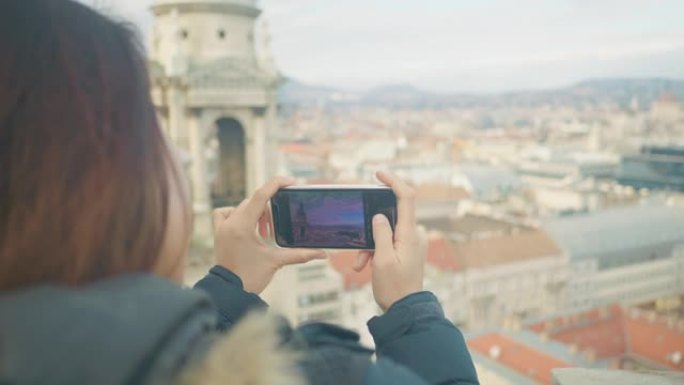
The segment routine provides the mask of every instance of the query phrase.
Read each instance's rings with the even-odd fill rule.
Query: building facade
[[[315,260],[302,265],[287,266],[279,270],[272,282],[260,296],[278,313],[282,315],[295,325],[306,322],[315,321],[341,324],[345,316],[343,307],[344,301],[342,294],[343,284],[342,278],[327,261]]]
[[[207,242],[211,240],[211,211],[213,207],[234,205],[243,199],[274,172],[270,167],[275,147],[270,138],[276,122],[276,91],[280,78],[273,62],[268,53],[268,39],[263,32],[259,43],[255,42],[257,23],[260,13],[255,0],[156,0],[151,7],[155,20],[150,46],[150,66],[153,99],[161,122],[173,143],[184,153],[192,188],[193,209],[195,214],[195,238]]]
[[[467,324],[469,329],[503,326],[514,326],[524,320],[550,314],[565,306],[568,275],[567,270],[567,261],[564,255],[552,246],[541,245],[549,250],[533,251],[524,251],[524,258],[491,261],[475,264],[465,268],[466,295],[468,300],[468,319]],[[499,255],[508,256],[521,253],[515,251],[507,254],[506,249],[520,247],[517,241],[503,240]],[[456,246],[456,254],[463,253],[463,248]],[[465,246],[469,248],[482,246],[473,244]],[[500,240],[484,240],[497,243]],[[487,255],[489,251],[485,251],[479,255]]]
[[[578,310],[616,303],[629,305],[672,295],[684,293],[684,254],[681,249],[684,244],[684,209],[654,202],[638,205],[611,209],[589,214],[557,218],[546,222],[545,227],[570,258],[570,280],[568,286],[568,308]]]
[[[679,191],[684,191],[684,146],[644,146],[638,154],[627,155],[623,156],[620,168],[617,177],[619,183],[639,189],[643,188],[648,189],[659,189]]]

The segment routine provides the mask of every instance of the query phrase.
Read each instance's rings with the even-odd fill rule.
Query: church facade
[[[209,243],[212,237],[211,212],[214,207],[236,205],[274,173],[275,147],[273,132],[276,124],[277,90],[281,78],[270,55],[266,31],[255,38],[260,13],[255,0],[156,0],[151,9],[155,18],[150,47],[150,68],[154,101],[161,122],[170,138],[181,151],[190,180],[195,218],[195,240]]]

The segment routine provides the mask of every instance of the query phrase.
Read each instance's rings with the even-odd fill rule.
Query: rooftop
[[[452,246],[457,257],[457,263],[464,268],[477,268],[524,261],[541,258],[561,255],[561,251],[555,242],[545,233],[539,230],[527,230],[514,233],[480,239],[472,239],[465,241],[453,242]]]
[[[493,233],[501,233],[512,232],[523,227],[517,224],[514,224],[505,220],[488,216],[471,214],[467,214],[463,216],[455,219],[452,223],[452,227],[453,231],[468,237],[480,234]]]
[[[600,359],[618,357],[624,354],[626,350],[626,343],[622,325],[623,325],[622,312],[618,305],[607,308],[595,309],[582,313],[560,317],[529,325],[529,329],[548,336],[554,340],[573,346],[580,351],[590,350]]]
[[[638,373],[624,370],[605,370],[574,368],[568,368],[553,370],[553,385],[612,385],[616,384],[625,385],[679,385],[684,383],[684,373],[658,371]]]
[[[580,260],[590,258],[613,257],[615,253],[626,256],[625,252],[631,250],[657,248],[654,252],[668,252],[660,249],[664,247],[669,250],[676,244],[684,242],[684,232],[680,230],[684,227],[684,209],[656,203],[648,203],[632,206],[620,207],[592,213],[551,219],[545,223],[544,227],[553,237],[568,253],[572,259]]]
[[[316,157],[323,157],[327,155],[330,151],[330,144],[316,144],[297,142],[291,142],[289,143],[285,143],[280,145],[278,149],[279,153],[290,154],[294,154],[311,156]]]
[[[554,354],[533,347],[506,331],[489,333],[469,339],[467,343],[470,349],[488,357],[501,365],[540,383],[551,385],[551,370],[555,368],[568,367],[572,366],[571,362],[558,357]]]
[[[640,311],[636,309],[630,309],[629,313],[624,315],[624,328],[627,341],[627,354],[635,358],[642,364],[655,364],[664,368],[674,369],[684,371],[684,325],[684,320],[675,321],[674,319],[655,316],[651,313]]]
[[[585,312],[563,316],[536,323],[528,326],[529,329],[572,347],[577,350],[595,355],[597,359],[617,359],[621,366],[627,366],[625,359],[633,361],[638,367],[684,370],[684,319],[668,316],[661,316],[652,311],[647,311],[637,308],[624,309],[616,305],[610,307],[594,309]]]
[[[473,214],[469,213],[458,217],[452,216],[445,216],[421,220],[421,224],[425,225],[428,229],[435,229],[456,237],[468,238],[475,236],[486,234],[506,233],[512,231],[520,226],[506,221],[488,216]]]
[[[522,183],[515,172],[507,168],[477,164],[462,164],[459,168],[461,172],[465,175],[471,186],[473,195],[483,200],[493,199],[499,195],[508,193],[521,188]]]
[[[446,183],[425,182],[427,183],[422,183],[415,186],[416,192],[416,200],[418,205],[424,202],[434,203],[432,202],[449,202],[467,199],[469,199],[470,195],[467,190],[461,187],[457,187]]]
[[[479,380],[484,383],[487,379],[481,369],[488,371],[494,372],[497,377],[505,379],[509,384],[522,385],[536,385],[539,383],[522,374],[501,364],[494,359],[485,354],[482,354],[476,350],[470,348],[470,353],[478,371]]]
[[[430,238],[428,242],[427,259],[428,263],[442,270],[449,271],[457,271],[461,269],[450,243],[442,236]]]

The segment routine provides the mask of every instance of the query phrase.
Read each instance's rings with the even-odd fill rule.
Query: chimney
[[[498,345],[494,345],[489,349],[488,353],[491,359],[497,360],[500,358],[502,351],[501,347]]]

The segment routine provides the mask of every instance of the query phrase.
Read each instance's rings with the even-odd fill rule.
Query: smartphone
[[[297,248],[364,249],[375,249],[372,233],[372,217],[376,214],[385,214],[394,230],[397,218],[396,197],[390,187],[370,185],[311,185],[309,186],[293,186],[280,189],[271,200],[275,241],[280,247]]]

